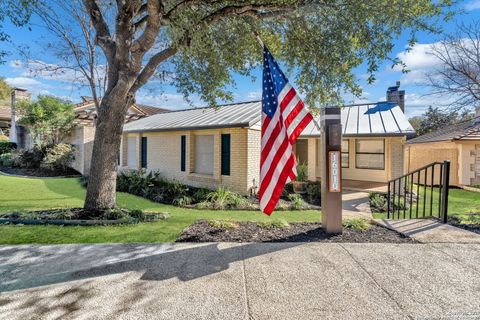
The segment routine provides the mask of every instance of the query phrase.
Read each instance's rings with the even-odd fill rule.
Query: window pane
[[[195,137],[195,171],[196,173],[213,175],[213,171],[214,137],[213,135],[199,135]]]
[[[342,140],[341,147],[341,151],[344,152],[349,152],[349,140]]]
[[[137,146],[137,138],[135,137],[128,137],[127,142],[127,166],[130,168],[135,168],[136,170],[137,164],[137,159],[138,155]]]
[[[342,153],[341,158],[342,163],[341,164],[343,168],[348,168],[349,166],[349,157],[348,153]]]
[[[356,152],[361,153],[384,153],[384,140],[358,140],[357,138]]]
[[[384,169],[384,155],[382,154],[357,154],[356,157],[356,166],[357,168],[370,169]]]

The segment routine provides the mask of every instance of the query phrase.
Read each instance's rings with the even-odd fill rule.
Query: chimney
[[[393,102],[397,104],[398,104],[402,111],[403,112],[405,112],[405,91],[403,90],[399,90],[400,85],[400,81],[396,81],[396,86],[389,87],[387,90],[387,101],[389,102]]]
[[[23,100],[30,101],[31,99],[31,93],[30,93],[25,89],[17,88],[13,88],[11,94],[11,126],[10,130],[9,137],[10,142],[18,143],[17,122],[18,118],[19,118],[16,112],[16,103]]]

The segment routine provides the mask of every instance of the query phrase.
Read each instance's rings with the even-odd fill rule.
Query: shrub
[[[144,169],[139,170],[123,171],[117,177],[117,191],[123,192],[127,192],[141,196],[146,188],[152,187],[158,184],[159,178],[159,172],[149,172],[147,175]]]
[[[198,203],[197,202],[196,208],[199,209],[212,209],[212,204],[208,201],[203,201]]]
[[[200,189],[196,190],[193,196],[194,201],[197,202],[201,202],[206,200],[208,196],[208,195],[211,191],[211,190],[203,188],[198,188]]]
[[[362,231],[367,230],[369,229],[371,225],[370,224],[367,220],[360,218],[354,218],[356,219],[352,219],[344,220],[342,223],[343,227],[350,229]]]
[[[15,148],[16,150],[17,145],[14,143],[8,141],[8,137],[6,141],[2,141],[0,138],[0,155],[7,153],[11,153]]]
[[[9,140],[8,136],[4,135],[5,134],[0,134],[0,143],[3,142],[8,142]],[[1,128],[0,131],[1,133]]]
[[[53,171],[59,171],[63,172],[67,171],[74,159],[74,149],[73,145],[61,143],[47,149],[44,157],[41,162],[41,167]]]
[[[369,198],[370,206],[373,212],[386,212],[387,210],[387,200],[386,195],[378,193],[373,192],[369,193]]]
[[[28,150],[23,150],[19,152],[15,157],[14,155],[14,161],[13,165],[24,168],[30,168],[34,169],[39,168],[44,158],[46,152],[45,148],[39,147],[37,146],[33,148]]]
[[[220,186],[214,191],[210,192],[207,196],[207,200],[211,202],[213,208],[218,209],[223,209],[234,206],[242,201],[238,198],[244,198],[238,194],[233,192],[222,186]]]
[[[134,209],[129,212],[130,217],[131,217],[140,221],[144,221],[145,219],[145,215],[143,211],[139,209]]]
[[[234,229],[238,227],[238,225],[234,223],[229,221],[219,220],[210,220],[208,222],[211,227],[218,229]]]
[[[308,178],[308,166],[304,163],[302,164],[298,164],[296,168],[297,170],[297,176],[295,180],[301,182],[306,182]]]
[[[192,202],[192,198],[186,195],[180,195],[173,200],[173,204],[180,207],[184,207],[191,204]]]
[[[282,189],[282,195],[280,195],[284,198],[288,198],[288,195],[294,193],[294,188],[292,183],[287,183],[289,184],[285,184],[283,191]]]
[[[314,183],[309,183],[306,190],[308,197],[308,201],[312,203],[318,203],[320,202],[321,192],[321,187],[320,183],[312,182]]]
[[[288,197],[289,201],[291,202],[290,204],[290,208],[293,210],[298,210],[302,209],[305,205],[305,203],[302,197],[298,194],[290,194]]]
[[[5,153],[0,155],[0,167],[11,167],[13,163],[12,154],[10,153]]]
[[[82,175],[82,176],[78,178],[78,180],[81,186],[85,188],[88,186],[88,181],[89,177],[85,175]]]

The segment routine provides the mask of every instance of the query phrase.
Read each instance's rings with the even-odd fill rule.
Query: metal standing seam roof
[[[250,102],[231,104],[220,106],[216,108],[210,107],[190,109],[166,112],[152,116],[129,123],[124,126],[124,132],[164,131],[188,130],[192,130],[214,128],[243,127],[250,127],[259,122],[261,118],[261,101]]]
[[[261,100],[252,102],[238,103],[219,106],[218,108],[208,107],[167,112],[155,115],[129,123],[124,126],[124,132],[166,131],[195,130],[213,128],[244,127],[251,127],[261,122]],[[375,136],[390,135],[409,135],[415,132],[398,105],[386,111],[378,111],[371,114],[365,114],[369,109],[373,108],[378,104],[369,104],[367,105],[355,105],[343,107],[341,113],[341,120],[345,136],[352,135],[371,135]],[[302,133],[302,137],[315,136],[320,136],[319,124],[321,117],[316,117],[314,122],[310,123]]]
[[[361,104],[341,107],[341,123],[344,136],[397,136],[411,135],[416,132],[398,105],[394,106],[385,110],[381,109],[377,111],[371,109],[378,107],[376,103],[370,104]],[[320,136],[319,126],[320,122],[320,115],[315,118],[317,124],[311,123],[307,127],[300,136]]]
[[[438,130],[415,138],[407,141],[408,144],[410,144],[436,142],[458,140],[480,140],[480,117],[444,128]]]

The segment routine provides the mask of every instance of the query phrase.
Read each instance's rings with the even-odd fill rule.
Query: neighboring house
[[[476,116],[474,119],[454,125],[408,140],[405,149],[405,162],[407,171],[411,171],[433,162],[442,162],[448,159],[451,163],[450,183],[454,185],[475,185],[480,184],[480,106],[476,110]]]
[[[189,185],[213,188],[222,185],[234,191],[246,194],[258,188],[261,138],[261,101],[225,105],[215,108],[200,108],[168,112],[126,124],[124,128],[119,170],[145,168],[150,171],[159,171],[164,177],[177,180]],[[403,146],[407,136],[415,133],[398,103],[381,103],[344,106],[341,114],[344,138],[342,145],[342,168],[343,179],[384,182],[403,174]],[[309,125],[296,142],[295,151],[299,163],[305,163],[308,168],[308,180],[317,180],[321,178],[321,171],[319,165],[320,135],[318,118]]]
[[[24,100],[31,101],[31,94],[26,89],[18,88],[13,88],[11,94],[11,100],[6,100],[0,101],[0,134],[8,135],[11,142],[15,142],[21,148],[28,144],[28,136],[26,131],[23,127],[18,125],[17,122],[19,118],[19,114],[16,113],[14,107],[16,102]]]
[[[90,168],[91,156],[92,158],[93,143],[95,132],[95,125],[96,113],[94,100],[92,98],[83,96],[81,103],[76,104],[74,108],[76,115],[76,121],[78,125],[74,130],[69,138],[65,142],[70,143],[75,146],[75,160],[72,167],[83,175],[88,175]],[[166,109],[159,108],[139,104],[134,104],[128,111],[125,121],[127,123],[169,110]]]

